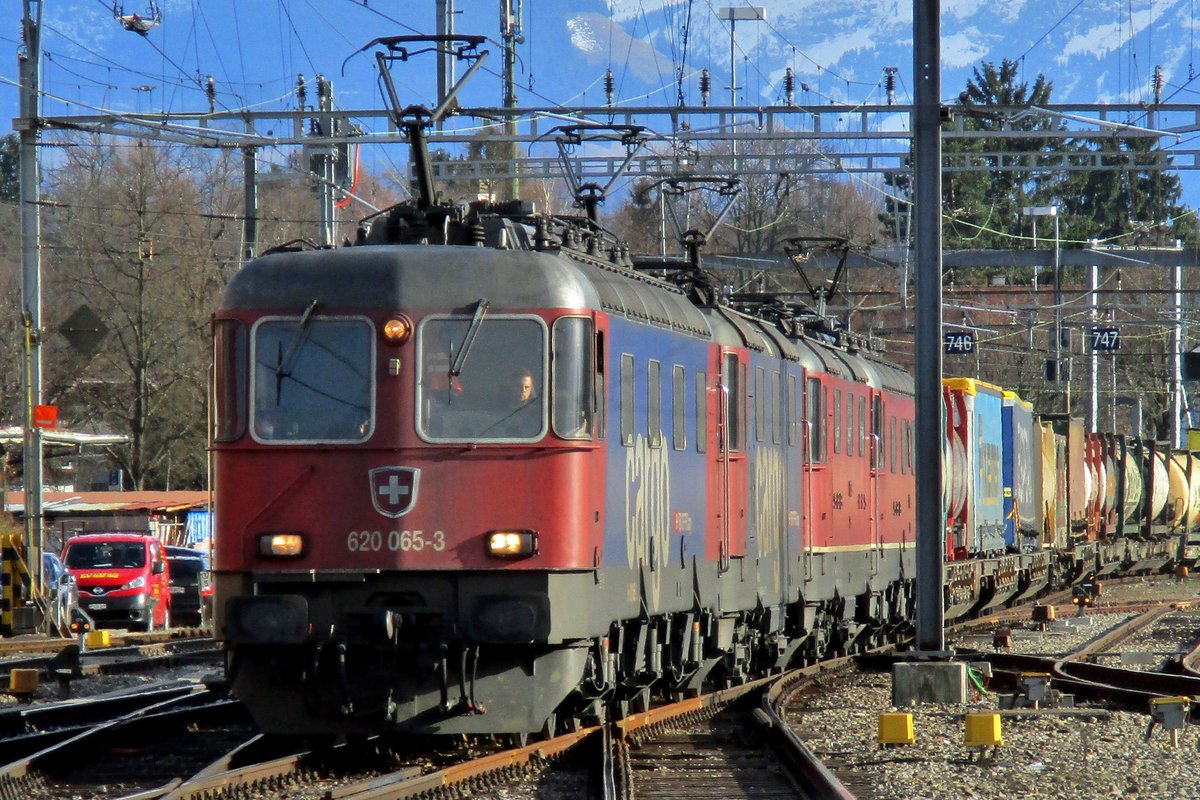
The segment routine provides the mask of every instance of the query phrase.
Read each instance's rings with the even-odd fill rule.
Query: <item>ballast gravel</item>
[[[886,673],[855,673],[823,681],[822,688],[793,704],[790,720],[808,746],[836,771],[845,771],[858,796],[904,800],[1004,800],[1013,799],[1066,800],[1122,797],[1128,800],[1200,799],[1200,726],[1186,725],[1178,734],[1178,746],[1173,746],[1170,734],[1159,726],[1149,731],[1149,714],[1084,707],[1071,711],[1044,710],[1001,717],[1001,747],[982,751],[964,745],[965,714],[998,711],[999,695],[971,690],[971,701],[962,705],[927,704],[903,708],[892,707],[891,676]],[[1070,653],[1129,618],[1131,614],[1091,609],[1083,620],[1068,616],[1044,631],[1012,625],[1012,652],[1053,655]],[[1170,581],[1118,586],[1104,597],[1105,605],[1131,600],[1175,600],[1194,595],[1194,580],[1184,588]],[[915,744],[881,747],[878,743],[879,714],[896,711],[913,713]],[[954,644],[983,649],[991,645],[992,632],[964,636]]]
[[[844,765],[874,789],[870,797],[933,800],[1036,798],[1043,800],[1123,797],[1129,800],[1179,798],[1200,798],[1200,738],[1193,726],[1181,730],[1178,747],[1172,747],[1168,733],[1157,727],[1147,740],[1148,715],[1098,709],[1094,716],[1060,717],[1051,710],[1002,719],[1002,747],[981,753],[964,746],[964,714],[997,710],[997,697],[989,694],[963,706],[925,705],[902,709],[891,707],[891,675],[867,674],[839,681],[812,698],[814,704],[793,712],[790,720],[809,747],[838,771]],[[876,738],[879,713],[899,710],[913,713],[915,745],[880,747]]]

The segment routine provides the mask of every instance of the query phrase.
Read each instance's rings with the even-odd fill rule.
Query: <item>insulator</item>
[[[317,93],[319,101],[326,99],[328,92],[328,83],[323,74],[318,73],[317,78]]]
[[[708,106],[711,89],[711,80],[709,70],[705,68],[701,71],[700,82],[700,89],[702,100],[702,106]]]
[[[613,106],[615,89],[615,83],[613,74],[611,69],[607,69],[604,78],[604,87],[607,101],[607,105]]]
[[[1153,81],[1154,89],[1155,104],[1160,104],[1164,82],[1162,70],[1161,66],[1156,66],[1155,68]]]
[[[209,105],[210,113],[214,113],[216,101],[215,81],[212,75],[207,76],[205,91]]]
[[[887,100],[887,105],[895,105],[895,79],[897,67],[885,67],[885,85]]]
[[[306,83],[303,75],[298,73],[296,84],[296,91],[298,106],[298,110],[303,110],[306,105]]]
[[[784,81],[784,87],[786,100],[786,104],[790,106],[794,104],[795,79],[792,67],[787,67],[785,72]]]

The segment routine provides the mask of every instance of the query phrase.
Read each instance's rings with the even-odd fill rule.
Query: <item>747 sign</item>
[[[1120,349],[1120,335],[1119,328],[1115,327],[1093,327],[1089,329],[1089,339],[1091,351],[1096,352],[1112,352]]]

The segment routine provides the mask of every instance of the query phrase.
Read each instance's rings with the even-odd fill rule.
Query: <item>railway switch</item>
[[[1179,731],[1188,720],[1190,705],[1190,698],[1185,696],[1173,696],[1153,698],[1150,703],[1151,721],[1146,730],[1146,740],[1148,741],[1155,726],[1160,725],[1169,732],[1172,746],[1178,747]]]
[[[911,713],[899,712],[884,712],[879,715],[878,732],[879,743],[881,746],[914,744],[915,740],[913,716]]]

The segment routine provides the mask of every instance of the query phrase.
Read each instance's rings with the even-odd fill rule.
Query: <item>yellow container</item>
[[[39,683],[39,670],[31,668],[15,668],[10,670],[10,692],[15,695],[31,695],[37,690]]]
[[[1004,745],[1001,733],[1001,719],[998,713],[976,713],[965,715],[965,745],[969,747],[984,747],[989,746],[998,747]]]
[[[878,733],[880,745],[905,744],[913,744],[915,740],[913,717],[911,713],[887,712],[879,714]]]
[[[85,637],[85,646],[88,648],[97,648],[110,646],[111,640],[109,630],[95,630],[87,633]]]

